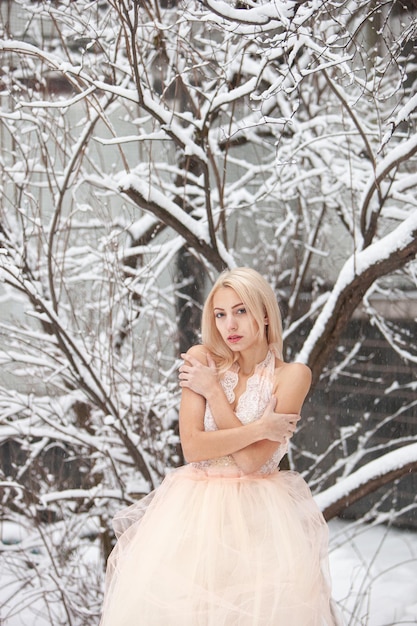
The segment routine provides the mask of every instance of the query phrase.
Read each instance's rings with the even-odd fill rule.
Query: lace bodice
[[[256,365],[255,371],[247,381],[246,389],[241,395],[236,406],[235,413],[243,425],[251,422],[261,417],[272,395],[274,381],[275,357],[272,351],[268,351],[265,360]],[[222,386],[229,402],[233,403],[235,399],[235,388],[238,382],[238,365],[236,364],[226,371],[221,380]],[[270,473],[276,470],[279,462],[286,452],[288,445],[278,447],[273,456],[260,468],[259,473]],[[231,455],[212,460],[196,463],[197,467],[209,467],[213,465],[230,466],[237,465]],[[206,431],[218,430],[209,406],[207,405],[204,418],[204,426]]]

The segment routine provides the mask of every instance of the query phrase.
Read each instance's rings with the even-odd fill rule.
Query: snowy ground
[[[346,626],[393,626],[417,624],[417,533],[380,526],[370,527],[361,525],[356,526],[337,520],[330,523],[331,542],[330,563],[333,585],[333,595],[342,611]]]
[[[417,532],[406,531],[379,526],[371,527],[343,522],[338,520],[330,522],[330,563],[333,585],[333,595],[341,610],[345,626],[395,626],[417,624]],[[50,618],[46,617],[45,607],[33,602],[24,586],[16,580],[19,575],[19,571],[5,571],[5,564],[0,554],[0,626],[54,626]],[[98,551],[93,546],[84,555],[84,559],[91,562],[98,558]],[[14,616],[8,618],[11,612]]]

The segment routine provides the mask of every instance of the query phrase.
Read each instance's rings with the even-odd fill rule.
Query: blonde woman
[[[115,517],[115,531],[121,535],[108,563],[107,587],[101,626],[330,626],[337,623],[331,608],[327,561],[327,526],[304,480],[296,472],[279,470],[278,465],[286,451],[311,383],[310,369],[302,363],[285,363],[282,359],[282,330],[280,313],[272,288],[256,271],[248,268],[237,268],[221,274],[207,298],[202,315],[202,345],[194,346],[184,355],[179,377],[182,394],[180,409],[180,436],[186,465],[168,475],[156,491]]]

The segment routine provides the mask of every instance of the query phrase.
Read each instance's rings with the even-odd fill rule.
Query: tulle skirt
[[[265,475],[241,475],[232,468],[200,468],[189,464],[169,474],[155,491],[116,516],[114,523],[118,541],[108,560],[106,587],[101,626],[332,626],[336,623],[331,607],[327,559],[327,526],[304,480],[294,471],[279,471]]]

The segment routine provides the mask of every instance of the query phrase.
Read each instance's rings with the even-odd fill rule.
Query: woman
[[[271,287],[256,271],[246,268],[237,268],[222,274],[213,287],[204,306],[202,321],[202,345],[192,347],[183,357],[179,377],[182,394],[180,409],[180,437],[187,465],[170,473],[156,491],[115,517],[115,530],[120,536],[108,564],[108,582],[101,626],[329,626],[337,623],[332,613],[327,568],[327,527],[304,480],[295,472],[278,470],[278,464],[285,453],[311,382],[310,370],[301,363],[286,364],[282,359],[282,334],[280,313]]]

